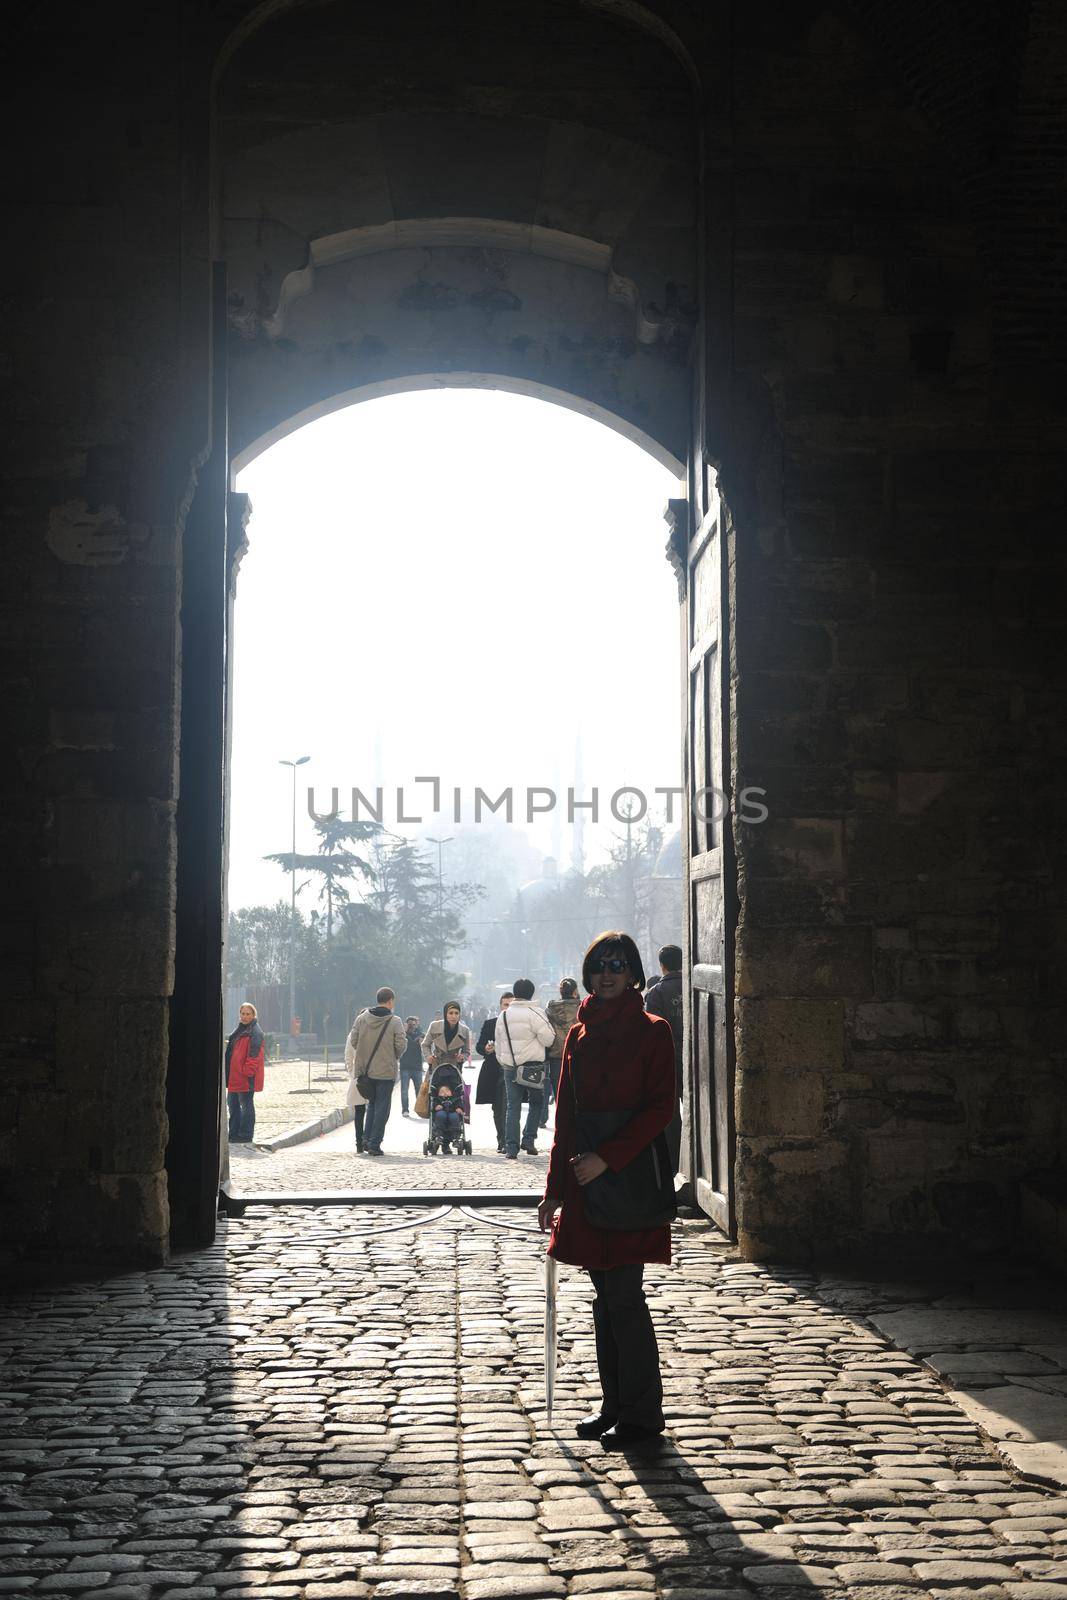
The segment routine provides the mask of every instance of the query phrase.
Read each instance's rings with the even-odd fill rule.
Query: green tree
[[[281,984],[288,980],[289,966],[290,905],[280,899],[276,904],[255,906],[233,911],[229,914],[226,951],[226,975],[228,984],[243,986]],[[307,984],[313,980],[322,962],[322,943],[317,929],[298,915],[295,931],[296,972],[298,983]]]
[[[325,938],[327,949],[332,942],[335,909],[350,903],[349,882],[359,877],[366,879],[370,874],[370,867],[362,855],[345,847],[352,844],[368,845],[384,832],[380,825],[372,822],[344,822],[339,818],[316,819],[314,826],[319,838],[319,849],[316,855],[295,854],[288,852],[270,854],[265,859],[275,862],[287,873],[309,873],[321,879],[318,897],[326,906]]]
[[[632,935],[641,948],[649,942],[653,905],[652,875],[663,844],[664,828],[650,817],[640,822],[626,821],[624,833],[614,835],[614,842],[609,849],[609,861],[592,868],[586,876],[590,889],[613,921]]]

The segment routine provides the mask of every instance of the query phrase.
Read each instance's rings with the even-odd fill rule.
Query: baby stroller
[[[450,1154],[470,1155],[473,1151],[472,1143],[466,1138],[466,1126],[469,1119],[469,1088],[464,1084],[460,1068],[451,1062],[443,1062],[431,1068],[429,1091],[429,1136],[423,1145],[423,1155]]]

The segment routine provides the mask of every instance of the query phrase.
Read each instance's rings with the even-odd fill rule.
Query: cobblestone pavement
[[[589,1409],[596,1390],[586,1280],[577,1272],[561,1273],[560,1388],[554,1432],[546,1427],[542,1393],[540,1245],[524,1212],[488,1213],[516,1227],[500,1230],[457,1212],[413,1228],[414,1212],[384,1209],[267,1211],[223,1224],[216,1246],[157,1271],[11,1297],[0,1321],[0,1351],[5,1367],[0,1428],[0,1592],[129,1600],[482,1600],[568,1596],[713,1600],[850,1596],[858,1600],[1038,1600],[1067,1593],[1067,1498],[1012,1477],[926,1368],[895,1348],[861,1317],[824,1300],[808,1274],[743,1264],[706,1224],[679,1225],[675,1266],[649,1270],[650,1299],[662,1344],[670,1435],[661,1458],[628,1462],[573,1438],[573,1419]]]
[[[381,1159],[355,1153],[353,1125],[346,1124],[316,1139],[271,1153],[252,1146],[232,1145],[230,1152],[232,1194],[273,1192],[289,1194],[372,1189],[543,1189],[551,1134],[542,1129],[537,1158],[522,1154],[513,1162],[495,1153],[496,1141],[490,1106],[473,1106],[469,1133],[474,1155],[425,1157],[421,1154],[428,1127],[423,1119],[402,1119],[398,1102],[389,1120]]]

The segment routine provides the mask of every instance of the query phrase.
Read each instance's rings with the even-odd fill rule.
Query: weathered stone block
[[[781,1073],[762,1071],[742,1071],[738,1077],[736,1090],[737,1126],[739,1135],[746,1137],[808,1138],[817,1136],[823,1130],[826,1101],[826,1087],[823,1075],[816,1071]]]
[[[763,671],[809,671],[829,667],[832,659],[832,645],[829,633],[825,627],[815,623],[798,623],[760,614],[739,625],[744,637],[746,658],[754,668]]]
[[[857,712],[883,710],[902,710],[908,706],[910,697],[909,680],[904,673],[874,673],[835,672],[826,679],[827,703],[831,708]]]
[[[852,308],[877,309],[883,307],[885,296],[884,262],[876,257],[841,254],[831,261],[826,279],[826,298],[831,302]]]
[[[975,960],[971,958],[960,958],[945,956],[912,956],[901,962],[900,978],[901,988],[905,993],[926,995],[968,995],[980,993],[983,987]]]
[[[915,945],[919,951],[950,951],[957,954],[989,952],[998,948],[1001,937],[999,919],[993,915],[969,916],[931,914],[918,918],[915,927]]]
[[[839,817],[850,808],[853,796],[852,775],[844,765],[814,765],[778,767],[742,761],[739,771],[739,789],[747,785],[759,786],[766,791],[763,802],[775,816],[810,816],[825,815]]]
[[[739,747],[745,760],[757,767],[763,764],[774,767],[794,765],[831,764],[845,759],[850,747],[844,723],[837,715],[764,712],[751,714],[739,739]]]
[[[840,821],[821,818],[772,817],[752,831],[747,853],[749,869],[758,873],[786,875],[799,869],[805,874],[838,874],[843,866],[842,842],[843,826]]]
[[[900,814],[906,816],[920,815],[948,796],[954,804],[958,799],[961,779],[959,774],[948,771],[901,771],[896,774],[896,807]]]
[[[836,1071],[843,1067],[845,1056],[845,1005],[841,1000],[775,999],[742,999],[736,1006],[736,1039],[738,1060],[756,1068],[778,1071],[814,1069]]]
[[[740,996],[772,995],[823,996],[862,996],[870,992],[872,961],[870,929],[862,928],[799,928],[791,930],[763,930],[743,925],[737,940],[736,993]]]
[[[853,1017],[853,1036],[859,1044],[883,1044],[890,1042],[901,1044],[924,1044],[945,1037],[945,1020],[939,1008],[922,1006],[902,1000],[871,1002],[855,1006]]]
[[[962,831],[947,820],[934,822],[928,819],[923,826],[889,817],[859,816],[847,819],[845,840],[846,860],[850,873],[858,877],[877,877],[883,879],[903,877],[913,881],[918,875],[945,876],[965,862],[968,842]]]
[[[799,881],[781,877],[758,877],[745,872],[744,881],[746,908],[754,924],[764,927],[837,926],[846,921],[846,893],[842,883],[826,877]]]

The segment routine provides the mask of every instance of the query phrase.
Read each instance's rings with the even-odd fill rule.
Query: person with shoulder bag
[[[399,1062],[408,1042],[403,1021],[394,1015],[395,992],[386,986],[377,990],[376,1003],[357,1017],[349,1036],[350,1053],[346,1048],[346,1059],[357,1096],[365,1102],[364,1154],[382,1156],[382,1140],[390,1112],[393,1091],[399,1074]]]
[[[555,1031],[555,1039],[549,1050],[547,1059],[548,1079],[542,1110],[541,1127],[547,1127],[549,1102],[558,1100],[558,1089],[563,1051],[567,1036],[576,1019],[579,1003],[578,984],[573,978],[567,977],[559,981],[559,999],[550,1000],[546,1008],[546,1014]]]
[[[526,1154],[537,1155],[535,1141],[540,1119],[546,1076],[546,1050],[555,1038],[554,1029],[541,1009],[533,1005],[534,985],[531,979],[521,978],[513,986],[514,998],[497,1020],[494,1033],[495,1052],[505,1084],[506,1099],[505,1152],[508,1159],[517,1159],[520,1146],[520,1118],[522,1105],[526,1103],[528,1109],[520,1147]]]
[[[594,1285],[593,1324],[602,1397],[599,1411],[576,1426],[580,1438],[598,1438],[606,1449],[655,1448],[664,1429],[663,1390],[657,1343],[643,1288],[644,1264],[670,1262],[670,1226],[677,1209],[671,1160],[664,1135],[675,1109],[675,1061],[670,1024],[644,1010],[641,993],[645,981],[640,956],[630,935],[612,931],[599,936],[586,954],[581,975],[587,992],[565,1046],[548,1177],[537,1215],[542,1229],[552,1229],[548,1252],[554,1259],[587,1269]]]

